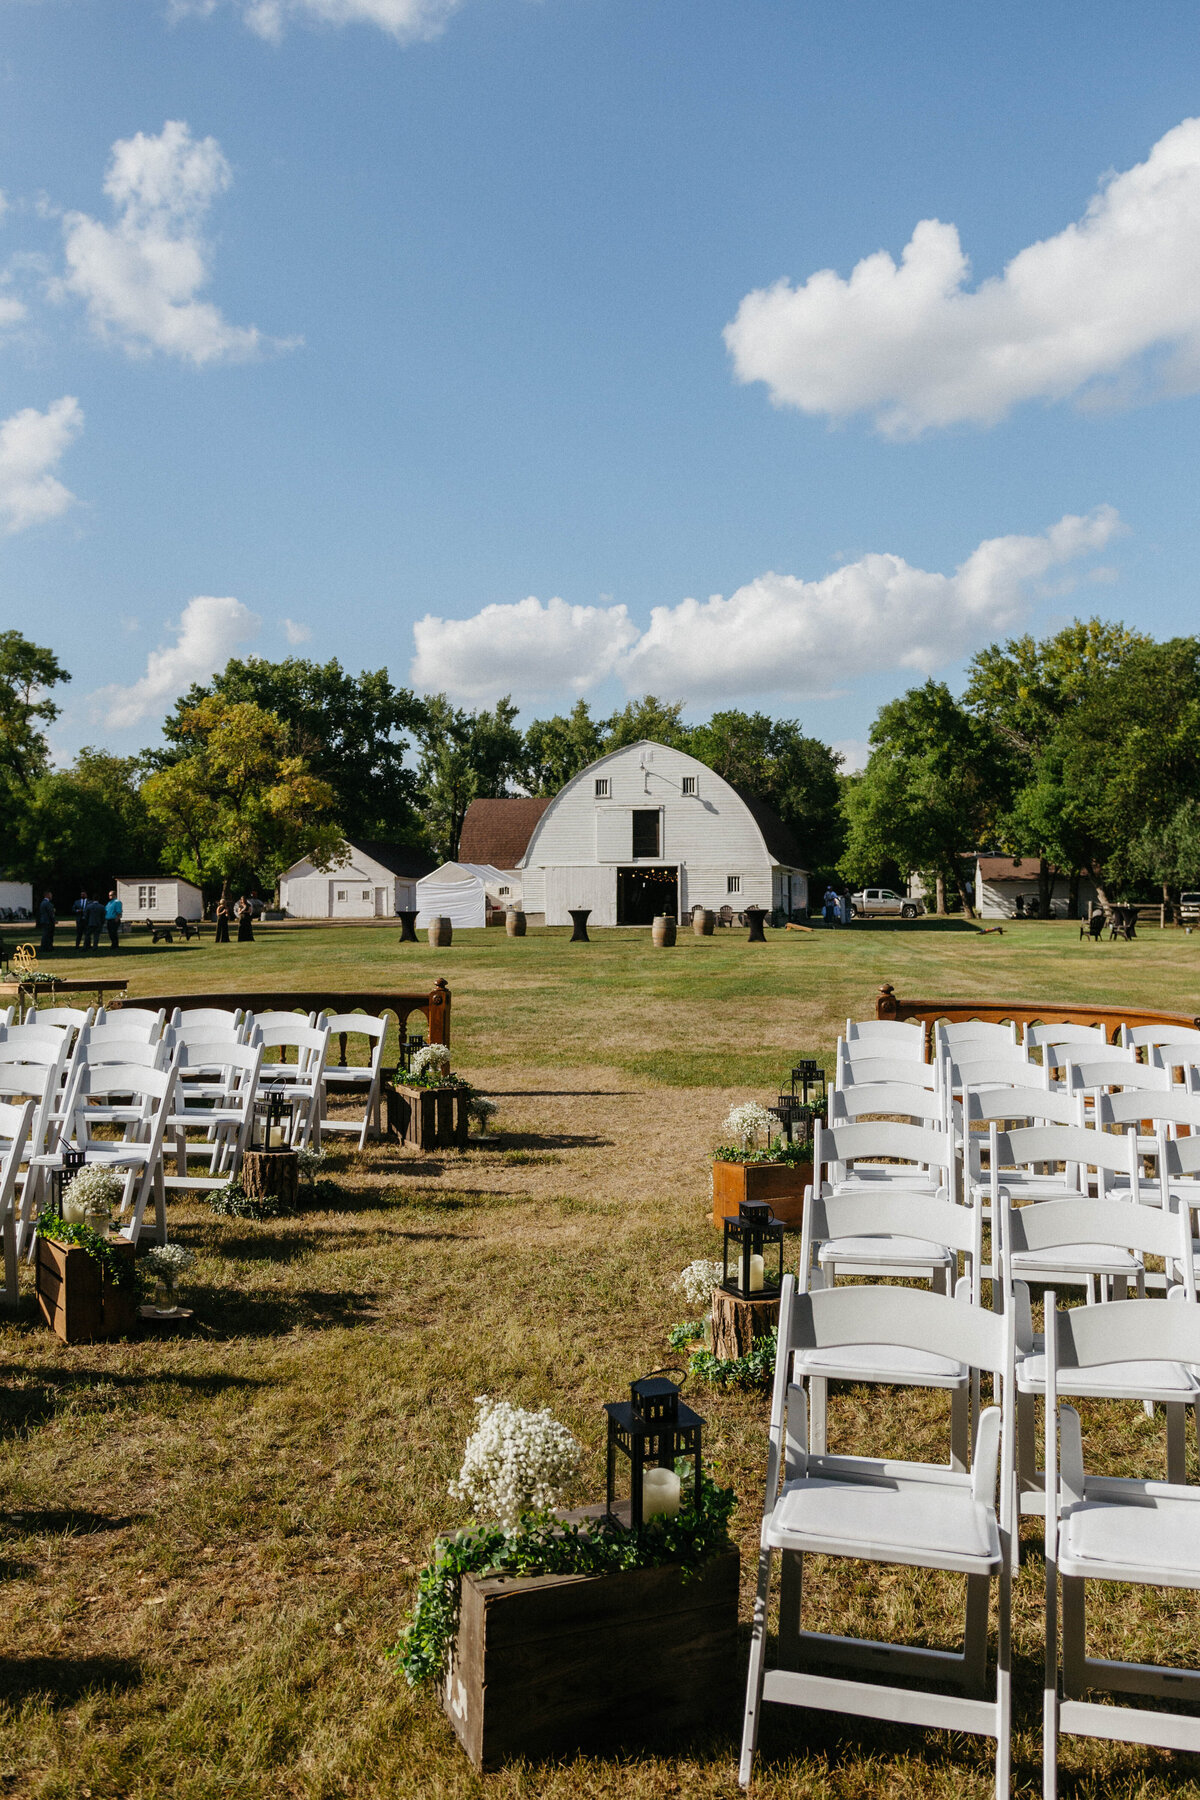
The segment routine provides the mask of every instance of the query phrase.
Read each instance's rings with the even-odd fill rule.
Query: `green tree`
[[[767,801],[797,838],[810,873],[822,880],[834,871],[845,845],[839,768],[841,757],[818,739],[806,736],[796,720],[776,720],[760,712],[751,714],[732,709],[715,713],[708,722],[690,729],[685,748],[740,790]]]
[[[874,880],[881,863],[892,861],[902,870],[927,873],[956,888],[965,914],[974,917],[973,895],[966,875],[965,856],[985,841],[1009,798],[1012,766],[995,731],[956,702],[944,683],[930,681],[881,708],[870,734],[872,749],[865,772],[845,788],[847,839],[840,870],[852,883]]]
[[[0,776],[13,786],[27,788],[48,763],[48,748],[42,727],[51,724],[61,709],[48,696],[49,689],[71,679],[51,650],[36,645],[14,630],[0,632]]]
[[[182,697],[163,729],[176,754],[187,738],[183,722],[200,702],[213,694],[230,703],[252,702],[288,726],[291,753],[302,757],[312,774],[328,783],[334,794],[336,818],[347,837],[415,844],[424,841],[417,774],[404,761],[426,713],[423,704],[409,689],[393,687],[386,670],[349,675],[335,658],[324,664],[296,657],[277,662],[233,658],[208,686],[195,685]]]
[[[526,757],[526,742],[515,724],[517,709],[506,695],[493,708],[472,712],[454,707],[444,693],[425,697],[424,716],[418,732],[421,752],[418,773],[426,829],[437,854],[447,861],[457,857],[465,812],[473,799],[503,797],[522,776]]]
[[[525,733],[525,756],[523,783],[531,794],[554,796],[577,774],[602,754],[602,726],[592,716],[587,702],[580,698],[569,715],[556,715],[546,720],[533,720]]]
[[[342,844],[333,789],[292,749],[289,728],[275,715],[252,702],[233,703],[211,694],[179,715],[176,730],[180,755],[146,779],[142,792],[149,813],[163,831],[167,857],[178,870],[202,886],[219,882],[227,900],[231,885],[273,885],[285,868],[303,856],[319,868],[329,868]]]
[[[629,701],[624,708],[611,715],[604,723],[602,749],[604,753],[644,740],[688,748],[689,729],[682,722],[684,702],[666,702],[653,695],[645,695],[641,699]]]
[[[44,771],[34,782],[23,835],[22,858],[28,876],[36,882],[49,884],[64,898],[82,886],[92,893],[106,892],[116,877],[151,874],[162,871],[162,834],[151,819],[140,789],[145,770],[142,758],[115,756],[103,750],[84,748],[70,768]]]

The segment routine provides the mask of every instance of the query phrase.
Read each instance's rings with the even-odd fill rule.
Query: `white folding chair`
[[[1104,1025],[1087,1026],[1062,1022],[1027,1024],[1024,1029],[1023,1042],[1027,1051],[1049,1046],[1082,1045],[1107,1045],[1108,1041]]]
[[[92,1024],[96,1014],[96,1008],[83,1009],[68,1007],[45,1008],[39,1011],[32,1007],[27,1010],[25,1023],[47,1028],[51,1027],[75,1031],[83,1026]]]
[[[1010,1590],[1013,1519],[1012,1434],[1012,1335],[1010,1318],[922,1291],[859,1287],[799,1295],[790,1275],[783,1287],[739,1780],[744,1788],[750,1783],[763,1703],[778,1703],[990,1736],[996,1740],[996,1795],[1009,1793],[1011,1708]],[[873,1344],[946,1359],[999,1376],[1003,1404],[983,1412],[977,1429],[972,1473],[920,1462],[809,1453],[804,1388],[789,1381],[790,1362],[797,1354],[837,1354],[844,1346]],[[803,1559],[807,1554],[951,1571],[968,1578],[962,1653],[850,1639],[802,1630]],[[764,1667],[774,1557],[782,1559],[777,1667]],[[998,1582],[998,1639],[994,1699],[987,1694],[987,1636],[991,1581]],[[895,1686],[880,1678],[892,1672],[914,1683],[934,1677],[942,1687]],[[841,1666],[861,1677],[853,1679],[829,1672]]]
[[[814,1182],[806,1192],[805,1215],[816,1200],[853,1195],[882,1195],[892,1192],[922,1193],[954,1201],[957,1197],[957,1170],[952,1132],[880,1120],[829,1128],[816,1121],[814,1128]],[[868,1232],[827,1238],[820,1246],[817,1258],[830,1286],[835,1282],[838,1268],[848,1275],[876,1278],[891,1276],[924,1279],[946,1287],[954,1260],[947,1246],[920,1238],[874,1236]]]
[[[927,1252],[942,1253],[946,1262],[932,1270],[922,1266],[920,1274],[943,1292],[953,1292],[964,1304],[981,1304],[982,1226],[979,1209],[929,1195],[874,1193],[868,1196],[814,1197],[805,1208],[797,1288],[803,1293],[836,1284],[836,1266],[820,1263],[822,1246],[842,1240],[887,1240],[890,1249],[901,1244],[910,1257]],[[964,1364],[926,1355],[920,1356],[874,1343],[842,1347],[836,1352],[795,1354],[792,1380],[810,1379],[809,1449],[822,1455],[826,1449],[827,1383],[834,1380],[944,1389],[951,1392],[951,1465],[966,1468],[971,1412],[970,1372]]]
[[[886,1020],[871,1020],[857,1021],[846,1019],[845,1042],[852,1055],[864,1052],[920,1062],[926,1062],[926,1031],[923,1023]]]
[[[223,1186],[236,1177],[250,1139],[255,1099],[263,1053],[261,1045],[247,1045],[219,1037],[206,1043],[184,1043],[176,1048],[177,1079],[172,1110],[166,1122],[165,1137],[172,1140],[176,1166],[175,1175],[163,1175],[167,1189],[212,1189]],[[207,1173],[198,1175],[189,1168],[190,1160],[207,1158]],[[204,1131],[203,1142],[189,1141],[187,1132]]]
[[[74,1147],[84,1151],[86,1160],[126,1171],[126,1185],[120,1209],[130,1215],[120,1228],[120,1236],[135,1245],[140,1235],[147,1198],[154,1192],[158,1242],[166,1242],[165,1190],[163,1181],[162,1150],[166,1122],[173,1108],[177,1075],[176,1068],[146,1069],[128,1063],[80,1067],[74,1076],[68,1125]],[[89,1127],[98,1112],[107,1114],[106,1124],[122,1123],[123,1135],[119,1140],[93,1138]]]
[[[4,1275],[3,1305],[14,1306],[19,1302],[18,1251],[16,1232],[16,1213],[18,1177],[26,1150],[33,1118],[33,1102],[27,1099],[22,1105],[0,1104],[0,1230],[2,1234]]]
[[[1124,1023],[1120,1028],[1120,1042],[1128,1047],[1149,1049],[1154,1048],[1165,1049],[1176,1046],[1190,1050],[1196,1060],[1200,1062],[1200,1028],[1173,1026],[1165,1024],[1130,1027]]]
[[[140,1028],[151,1041],[155,1041],[161,1035],[166,1019],[165,1008],[160,1008],[156,1012],[150,1009],[124,1006],[106,1011],[102,1008],[94,1023],[108,1026],[117,1025]],[[135,1035],[131,1029],[130,1036]]]
[[[899,1082],[856,1082],[847,1087],[831,1089],[829,1099],[829,1124],[834,1125],[871,1117],[899,1117],[917,1124],[929,1124],[944,1130],[948,1123],[950,1104],[947,1098],[935,1088]]]
[[[339,1063],[333,1064],[327,1055],[324,1069],[321,1132],[345,1132],[357,1135],[359,1149],[365,1147],[368,1136],[380,1137],[381,1066],[387,1027],[386,1018],[354,1013],[324,1017],[322,1021],[328,1030],[331,1044],[335,1036],[339,1041]],[[360,1120],[331,1117],[325,1111],[330,1091],[341,1093],[359,1092],[364,1095],[364,1110]],[[346,1065],[346,1038],[355,1035],[366,1037],[369,1060],[364,1066]]]
[[[1082,1123],[1082,1103],[1078,1097],[1042,1086],[968,1086],[964,1090],[964,1190],[970,1201],[980,1204],[985,1221],[994,1221],[997,1186],[991,1170],[992,1128],[1017,1124],[1056,1124],[1075,1125]],[[1048,1192],[1062,1196],[1077,1190],[1073,1177],[1033,1174],[1025,1170],[1004,1170],[1000,1176],[1028,1198],[1044,1198]],[[985,1278],[994,1278],[995,1243],[991,1259],[984,1269]]]
[[[835,1067],[834,1086],[840,1090],[860,1083],[899,1082],[908,1085],[920,1085],[933,1090],[938,1086],[938,1070],[934,1064],[918,1063],[915,1059],[872,1054],[869,1046],[862,1054],[848,1052],[844,1040],[839,1040]]]
[[[1003,1305],[1015,1307],[1018,1432],[1017,1462],[1022,1511],[1039,1514],[1044,1511],[1045,1488],[1042,1473],[1036,1469],[1033,1399],[1045,1393],[1044,1338],[1034,1333],[1027,1281],[1014,1278],[1014,1266],[1039,1262],[1044,1268],[1086,1249],[1107,1251],[1134,1264],[1139,1297],[1145,1297],[1144,1262],[1147,1256],[1163,1259],[1165,1271],[1162,1281],[1171,1297],[1195,1304],[1195,1263],[1188,1211],[1167,1212],[1114,1200],[1071,1199],[1048,1201],[1023,1209],[1007,1204],[1001,1221]],[[1168,1480],[1183,1480],[1186,1407],[1196,1407],[1200,1425],[1200,1381],[1194,1371],[1176,1363],[1149,1361],[1091,1369],[1086,1381],[1063,1391],[1140,1403],[1151,1417],[1156,1403],[1166,1410]]]
[[[1015,1022],[1006,1023],[993,1023],[976,1020],[958,1021],[940,1021],[934,1025],[934,1061],[948,1056],[955,1060],[962,1060],[963,1056],[985,1056],[991,1054],[1003,1057],[1011,1050],[1020,1050]]]
[[[993,1222],[999,1217],[1005,1200],[1037,1204],[1068,1199],[1088,1199],[1095,1184],[1098,1198],[1136,1205],[1142,1204],[1142,1180],[1135,1131],[1122,1136],[1073,1126],[1034,1126],[1003,1133],[991,1125],[989,1155]],[[1140,1266],[1133,1254],[1122,1249],[1084,1241],[1043,1256],[1037,1250],[1010,1249],[1011,1278],[1060,1285],[1083,1285],[1092,1298],[1097,1282],[1113,1284],[1120,1293],[1129,1281],[1138,1279]],[[1043,1171],[1046,1164],[1063,1165],[1064,1187]]]
[[[259,1015],[251,1041],[263,1049],[264,1057],[259,1073],[259,1085],[284,1086],[295,1103],[292,1143],[298,1145],[320,1147],[321,1094],[330,1033],[323,1025],[305,1025],[294,1015],[282,1015],[284,1023],[272,1024]],[[296,1062],[268,1060],[268,1052],[290,1049],[296,1052]]]
[[[1058,1739],[1063,1734],[1200,1752],[1200,1672],[1087,1656],[1085,1582],[1102,1581],[1178,1589],[1200,1590],[1200,1489],[1188,1484],[1086,1474],[1079,1414],[1061,1398],[1096,1368],[1159,1361],[1193,1368],[1200,1364],[1200,1307],[1145,1299],[1060,1310],[1047,1292],[1045,1488],[1055,1503],[1047,1506],[1043,1786],[1044,1796],[1056,1795]],[[1189,1707],[1189,1712],[1163,1712],[1082,1698],[1094,1691],[1165,1699]],[[1059,1588],[1062,1605],[1061,1688],[1058,1619]]]

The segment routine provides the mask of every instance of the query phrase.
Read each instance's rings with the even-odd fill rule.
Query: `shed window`
[[[658,809],[641,809],[633,811],[632,853],[634,858],[656,858],[661,854],[660,843],[660,813]]]
[[[684,776],[682,779],[682,791],[683,795],[695,795],[697,791],[697,778],[694,776]]]
[[[738,894],[741,890],[741,880],[740,875],[727,875],[727,893],[732,894]]]
[[[157,890],[154,884],[139,885],[138,909],[154,910],[157,906]]]
[[[509,886],[503,885],[497,889],[499,897],[509,895],[510,891]]]
[[[347,890],[337,890],[337,900],[340,902],[347,902],[348,894]]]
[[[595,798],[608,798],[610,795],[610,782],[609,778],[595,778]]]
[[[361,896],[363,901],[369,902],[372,897],[370,888],[366,890],[362,890]]]

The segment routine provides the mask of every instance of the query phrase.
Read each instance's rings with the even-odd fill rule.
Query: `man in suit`
[[[77,951],[85,947],[87,930],[86,919],[88,904],[88,895],[86,890],[81,890],[80,896],[73,905],[76,928],[76,938],[75,947]]]
[[[41,952],[49,952],[53,950],[56,913],[51,892],[48,889],[39,905],[37,917],[41,931],[40,948]]]

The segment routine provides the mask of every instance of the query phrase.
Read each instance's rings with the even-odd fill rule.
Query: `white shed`
[[[740,791],[688,753],[647,740],[615,750],[587,767],[560,791],[538,821],[523,860],[524,902],[527,913],[544,913],[547,925],[568,923],[569,908],[589,906],[595,926],[646,924],[661,913],[684,919],[694,907],[798,911],[808,907],[808,880],[795,839],[768,805]]]
[[[454,926],[464,928],[485,927],[489,911],[501,913],[521,898],[520,884],[513,875],[492,866],[451,861],[445,863],[417,882],[418,927],[428,926],[433,917],[448,917]]]
[[[32,886],[29,882],[11,881],[0,881],[0,918],[22,910],[27,914],[32,913],[33,897]]]
[[[398,912],[417,908],[416,881],[433,867],[432,859],[420,850],[368,840],[347,843],[341,856],[329,870],[319,870],[305,858],[292,865],[281,877],[279,885],[279,906],[289,917],[313,919],[359,919],[375,917],[393,918]]]
[[[197,921],[203,918],[203,902],[201,889],[179,876],[152,876],[141,878],[117,878],[116,889],[126,921],[149,919],[156,922],[168,922],[180,917],[190,921]]]

